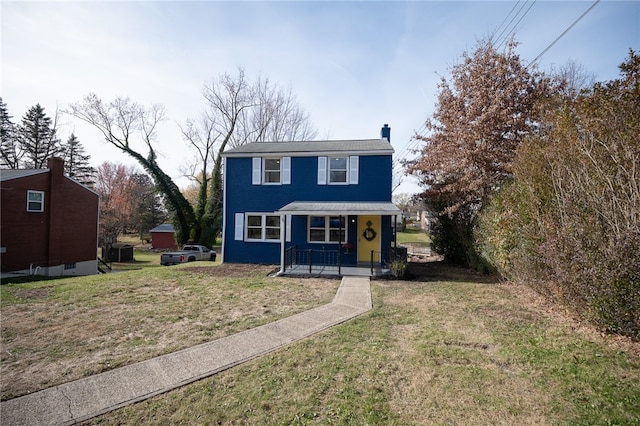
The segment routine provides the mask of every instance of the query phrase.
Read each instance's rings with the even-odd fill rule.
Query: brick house
[[[59,158],[49,158],[46,169],[0,170],[1,215],[0,220],[0,258],[2,274],[34,274],[50,276],[97,274],[97,260],[99,195],[91,189],[64,175],[64,161]]]

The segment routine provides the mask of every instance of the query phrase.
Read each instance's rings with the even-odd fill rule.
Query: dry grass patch
[[[418,425],[447,424],[455,425],[634,424],[640,416],[640,357],[611,347],[607,339],[594,333],[589,340],[554,312],[539,309],[531,295],[507,284],[501,284],[459,269],[450,269],[451,280],[445,281],[447,266],[427,264],[420,273],[424,281],[372,281],[374,309],[370,312],[324,332],[250,362],[174,391],[91,420],[89,424],[284,424],[288,425],[321,424]]]
[[[2,372],[2,400],[7,399],[131,363],[168,353],[270,322],[331,301],[339,284],[338,280],[316,278],[312,279],[273,278],[266,277],[273,267],[250,265],[207,265],[202,267],[189,265],[116,273],[102,276],[70,278],[36,283],[2,286],[2,333],[0,360]]]

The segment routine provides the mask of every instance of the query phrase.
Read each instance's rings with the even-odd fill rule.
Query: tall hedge
[[[531,284],[556,297],[602,328],[640,339],[640,57],[631,51],[628,61],[621,65],[621,78],[607,83],[597,83],[592,89],[569,101],[545,123],[545,132],[519,147],[514,166],[514,181],[494,198],[490,207],[485,210],[476,231],[479,241],[479,250],[507,277]]]

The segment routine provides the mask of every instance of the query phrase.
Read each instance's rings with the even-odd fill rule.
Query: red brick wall
[[[31,264],[35,266],[53,266],[96,259],[98,217],[98,195],[62,175],[55,167],[53,171],[26,177],[4,181],[1,185],[1,210],[0,245],[7,250],[1,256],[2,263],[1,268],[3,272],[28,269]],[[39,213],[26,211],[27,190],[45,191],[44,200],[45,212]]]

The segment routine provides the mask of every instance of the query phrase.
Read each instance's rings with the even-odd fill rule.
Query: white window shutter
[[[359,166],[359,157],[357,156],[350,156],[349,161],[349,184],[358,184]]]
[[[287,185],[291,183],[291,157],[282,157],[281,163],[282,171],[281,169],[282,177],[282,181],[281,179],[282,184],[286,184]]]
[[[318,157],[318,177],[317,181],[318,185],[326,185],[327,183],[327,157]]]
[[[253,158],[252,159],[252,184],[255,185],[259,185],[261,184],[262,176],[262,159],[259,157],[255,157]]]
[[[287,215],[285,216],[286,220],[285,233],[285,238],[287,242],[291,242],[291,227],[292,217],[291,215]]]
[[[240,241],[244,240],[244,213],[236,213],[235,216],[235,240]]]

